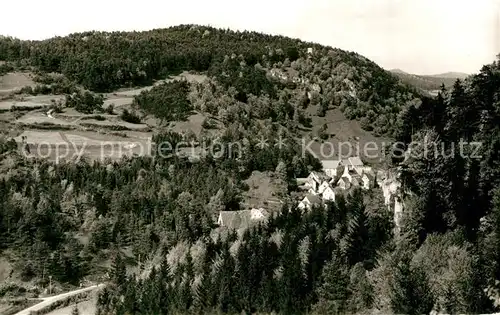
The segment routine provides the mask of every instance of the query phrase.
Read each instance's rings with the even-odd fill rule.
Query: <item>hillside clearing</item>
[[[302,135],[309,138],[303,140],[307,146],[312,138],[316,137],[320,128],[325,124],[328,125],[325,133],[329,135],[328,139],[321,141],[319,139],[309,146],[319,159],[327,159],[357,155],[364,157],[368,161],[373,163],[380,162],[378,158],[382,158],[382,150],[385,144],[390,143],[390,139],[382,137],[377,137],[369,132],[362,129],[358,121],[348,120],[338,108],[332,109],[327,111],[324,117],[312,115],[316,110],[316,107],[311,107],[307,110],[312,116],[312,126],[311,131],[305,131]],[[369,148],[366,153],[364,147]],[[374,146],[378,150],[371,150]]]
[[[128,105],[131,105],[133,101],[133,98],[129,97],[128,98],[120,97],[122,98],[119,97],[115,98],[109,98],[105,100],[104,101],[103,108],[108,108],[111,104],[115,107],[113,108],[117,108]]]
[[[248,208],[258,208],[263,207],[267,209],[276,207],[280,205],[279,200],[275,195],[279,188],[274,182],[272,176],[271,178],[270,173],[254,171],[251,175],[245,182],[249,187],[249,191],[243,193],[244,200],[243,201],[247,209]]]
[[[199,74],[191,73],[187,71],[183,71],[183,72],[175,76],[171,76],[167,79],[161,80],[156,81],[153,85],[148,86],[139,88],[127,89],[120,89],[112,93],[112,95],[119,98],[122,97],[133,97],[139,94],[144,91],[148,91],[154,87],[154,86],[159,85],[165,82],[170,82],[176,80],[186,80],[189,82],[196,82],[200,83],[205,81],[208,77],[203,74]]]
[[[10,93],[22,88],[26,86],[34,86],[35,82],[31,78],[29,73],[21,72],[12,72],[0,77],[0,95]]]
[[[72,125],[72,123],[65,120],[54,117],[49,117],[46,113],[42,112],[30,112],[16,120],[16,122],[25,124],[29,125],[30,124],[45,123],[49,123],[59,125]]]
[[[151,151],[151,139],[150,134],[137,132],[126,137],[116,135],[100,134],[90,131],[37,131],[29,130],[14,138],[16,142],[21,143],[23,137],[26,137],[26,142],[29,146],[30,150],[28,156],[34,156],[46,158],[52,161],[58,161],[62,159],[75,159],[84,156],[94,160],[102,160],[109,158],[116,160],[124,156],[140,155],[139,156],[149,155]]]
[[[173,131],[179,133],[185,133],[191,131],[198,136],[201,132],[203,128],[202,125],[207,116],[201,113],[196,113],[188,117],[186,121],[177,121],[171,122],[171,128],[170,126],[171,131]]]

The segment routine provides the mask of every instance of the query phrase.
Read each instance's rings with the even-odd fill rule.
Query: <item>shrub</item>
[[[126,109],[125,109],[120,116],[123,121],[135,124],[140,124],[141,122],[141,121],[140,117],[136,114],[132,112],[130,112]]]
[[[192,109],[191,104],[187,98],[189,90],[189,83],[185,81],[173,81],[156,86],[148,91],[144,91],[135,97],[134,102],[140,108],[147,112],[152,114],[159,118],[168,121],[183,120]]]
[[[217,125],[216,124],[213,120],[214,119],[209,118],[205,118],[203,122],[202,123],[202,127],[206,129],[212,129],[216,128]]]
[[[115,114],[114,111],[114,104],[110,104],[105,110],[107,114],[113,115]]]
[[[78,111],[84,113],[91,113],[97,110],[101,111],[102,109],[103,99],[102,95],[98,95],[88,91],[80,92],[74,93],[70,95],[66,95],[66,107],[74,107]]]

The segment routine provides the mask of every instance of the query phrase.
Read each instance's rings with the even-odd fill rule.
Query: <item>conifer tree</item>
[[[403,256],[396,267],[394,271],[391,295],[391,307],[395,314],[427,314],[432,310],[434,303],[430,286],[425,272],[419,268],[412,268],[410,264],[410,258],[407,252]]]
[[[326,263],[323,269],[321,279],[321,283],[317,289],[316,294],[318,298],[318,303],[313,307],[319,314],[341,314],[345,313],[347,300],[349,297],[348,287],[349,283],[349,271],[347,261],[343,258],[339,252],[336,252],[330,261]]]
[[[360,189],[356,189],[350,197],[348,206],[350,211],[347,223],[347,231],[345,238],[347,243],[347,247],[344,251],[350,265],[352,266],[359,262],[371,259],[374,253],[372,253],[372,249],[368,247],[369,243],[369,238],[367,223],[367,217],[365,213],[365,208],[363,202],[363,197]]]
[[[115,256],[112,264],[110,276],[112,282],[117,285],[120,286],[124,286],[126,281],[126,266],[121,254],[118,249],[116,251]]]

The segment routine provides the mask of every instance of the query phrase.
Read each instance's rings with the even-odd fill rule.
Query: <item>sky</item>
[[[288,36],[360,53],[387,69],[398,68],[414,74],[433,74],[451,71],[470,73],[476,73],[483,64],[491,63],[500,52],[500,0],[299,0],[254,0],[250,1],[234,0],[88,0],[18,0],[1,3],[0,34],[26,39],[42,39],[90,30],[145,30],[183,24],[197,24],[241,30],[250,30]]]

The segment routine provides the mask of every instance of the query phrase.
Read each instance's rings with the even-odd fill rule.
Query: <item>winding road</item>
[[[43,298],[39,298],[43,301],[30,307],[23,310],[13,315],[30,315],[31,312],[40,310],[46,307],[51,305],[56,302],[75,295],[85,292],[94,290],[105,285],[101,284],[97,284],[99,285],[96,285],[81,289],[79,289],[61,294],[54,296],[47,297]]]

